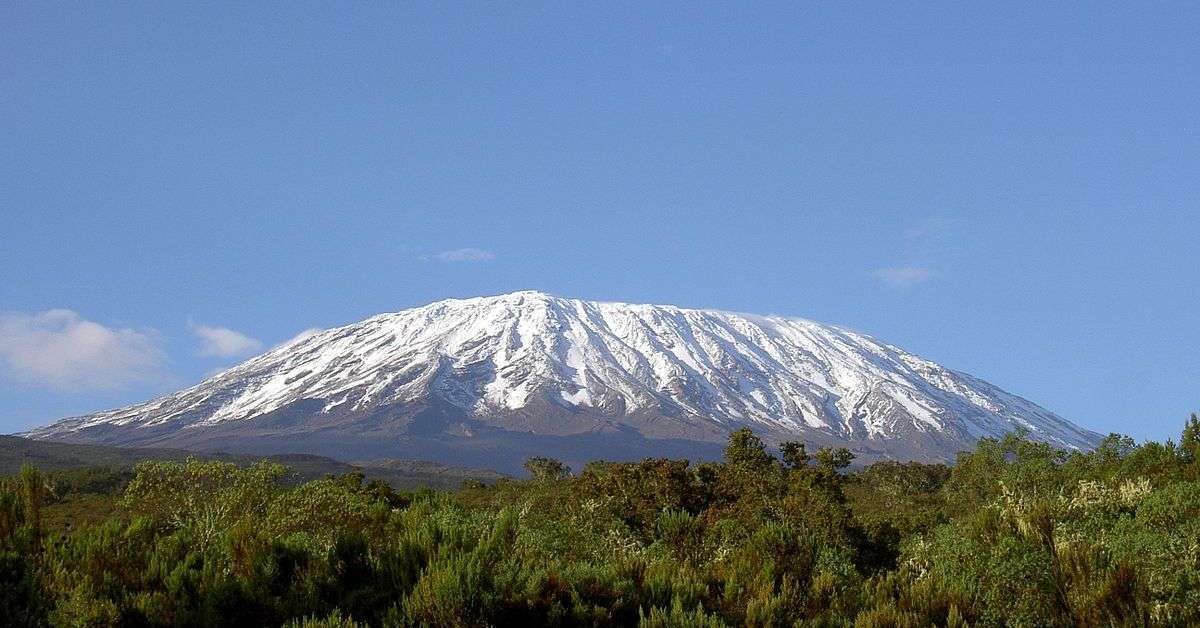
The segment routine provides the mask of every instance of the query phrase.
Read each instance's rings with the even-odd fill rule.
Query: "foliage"
[[[571,469],[560,461],[552,458],[538,457],[531,457],[522,465],[534,480],[555,480],[562,479],[570,475]]]
[[[466,626],[510,625],[773,626],[994,626],[1195,625],[1200,623],[1200,480],[1196,461],[1200,422],[1193,416],[1177,446],[1109,436],[1092,452],[1062,452],[1019,433],[985,440],[950,466],[886,461],[851,470],[851,452],[827,448],[810,453],[805,443],[783,443],[778,460],[749,429],[732,434],[722,464],[663,459],[589,463],[576,477],[559,461],[536,457],[527,464],[532,480],[467,485],[459,491],[399,493],[356,472],[293,485],[282,466],[266,462],[250,466],[199,460],[142,463],[133,471],[82,469],[45,475],[30,467],[0,482],[0,615],[8,625],[109,625]]]

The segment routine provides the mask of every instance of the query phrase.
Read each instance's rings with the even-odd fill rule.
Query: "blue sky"
[[[663,303],[800,316],[855,328],[1018,393],[1092,429],[1157,439],[1176,435],[1188,412],[1200,409],[1200,37],[1200,8],[1181,5],[1074,6],[844,3],[734,6],[661,3],[326,5],[247,3],[207,6],[3,3],[0,17],[0,433],[173,390],[308,328],[333,326],[443,298],[536,289],[571,297]]]

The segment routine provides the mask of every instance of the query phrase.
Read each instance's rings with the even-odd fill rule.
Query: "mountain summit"
[[[971,376],[948,369],[860,333],[800,319],[663,306],[583,301],[527,291],[491,297],[447,300],[300,337],[185,390],[138,405],[59,421],[26,434],[38,438],[95,443],[269,452],[312,452],[343,458],[392,456],[426,458],[512,470],[525,455],[553,455],[577,462],[593,458],[631,458],[649,455],[714,456],[729,431],[748,425],[770,442],[801,440],[816,445],[845,445],[868,457],[945,460],[984,437],[1024,428],[1032,437],[1065,448],[1090,448],[1099,437],[1028,401]]]

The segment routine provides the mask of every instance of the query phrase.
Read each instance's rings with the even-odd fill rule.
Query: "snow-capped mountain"
[[[1044,409],[971,376],[948,369],[854,331],[800,319],[652,305],[595,302],[561,298],[538,292],[518,292],[501,296],[443,301],[303,336],[185,390],[135,406],[64,420],[28,433],[36,438],[132,445],[164,445],[264,451],[303,450],[337,456],[392,455],[447,459],[510,469],[525,454],[550,453],[572,460],[649,455],[713,455],[728,431],[748,425],[770,441],[803,440],[816,444],[846,444],[868,456],[945,459],[979,439],[1024,427],[1033,437],[1067,448],[1091,448],[1099,437]]]

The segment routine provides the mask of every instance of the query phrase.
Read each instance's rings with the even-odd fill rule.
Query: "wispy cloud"
[[[321,328],[315,327],[311,327],[301,331],[292,338],[289,342],[298,342],[325,331]]]
[[[309,338],[324,331],[323,329],[315,327],[310,327],[300,332],[288,340],[276,345],[276,347],[289,345],[298,343],[308,339]]]
[[[262,349],[263,345],[259,340],[228,328],[197,324],[189,322],[189,330],[202,342],[199,351],[201,356],[228,358],[249,355]]]
[[[930,268],[915,266],[897,266],[880,268],[873,271],[872,275],[889,287],[901,289],[908,288],[927,282],[935,277],[936,273]]]
[[[0,313],[0,364],[6,374],[17,381],[70,391],[120,388],[128,385],[161,379],[164,375],[165,355],[160,347],[157,333],[152,330],[113,328],[85,319],[75,312],[67,309],[56,309],[37,313]]]
[[[434,254],[421,256],[421,260],[452,263],[465,262],[483,262],[495,259],[495,254],[489,250],[474,248],[461,248],[438,252]]]
[[[953,257],[957,247],[954,236],[960,222],[955,219],[934,218],[904,229],[896,240],[897,263],[876,269],[870,273],[875,278],[888,287],[896,289],[905,289],[929,282],[939,276],[948,259]]]

